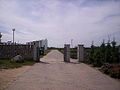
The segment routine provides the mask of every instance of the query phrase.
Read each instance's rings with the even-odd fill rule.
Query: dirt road
[[[4,88],[8,87],[10,83],[14,81],[14,79],[15,81],[17,77],[18,78],[20,76],[29,69],[30,69],[31,66],[23,66],[23,67],[11,69],[5,69],[7,70],[3,69],[5,70],[0,70],[0,90],[4,90]]]
[[[77,63],[77,61],[73,61],[72,59],[71,63],[64,63],[63,60],[63,56],[59,51],[55,50],[53,50],[46,56],[42,59],[40,60],[44,62],[42,63],[38,63],[33,66],[26,72],[9,86],[6,90],[120,90],[120,82],[113,79],[90,67],[89,66],[82,63]]]

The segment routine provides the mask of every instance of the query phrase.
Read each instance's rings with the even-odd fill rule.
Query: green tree
[[[94,61],[93,66],[99,67],[102,66],[103,62],[101,58],[102,58],[102,54],[100,50],[100,47],[99,47],[95,50],[94,57]]]
[[[91,49],[89,57],[90,62],[88,63],[93,63],[94,61],[94,48],[95,48],[93,44],[93,40],[92,42]]]
[[[116,45],[116,41],[114,40],[111,42],[112,46],[111,52],[112,58],[112,62],[114,63],[119,62],[119,49]]]
[[[106,48],[104,40],[103,41],[100,47],[100,52],[101,58],[99,59],[103,62],[106,62],[105,58],[105,54]]]
[[[111,46],[110,41],[109,39],[106,47],[105,57],[105,61],[111,63],[112,59],[111,50]]]

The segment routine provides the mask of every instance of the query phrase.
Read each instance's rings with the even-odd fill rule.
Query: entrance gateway
[[[84,51],[85,53],[84,45],[78,45],[77,50],[77,58],[79,62],[84,62],[84,56],[85,58],[84,54],[85,55]],[[65,44],[64,47],[64,62],[70,62],[70,44]]]

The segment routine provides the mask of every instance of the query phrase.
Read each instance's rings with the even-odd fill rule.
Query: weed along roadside
[[[23,62],[13,62],[8,59],[0,59],[0,69],[5,69],[18,68],[23,66],[30,65],[30,66],[36,63],[34,60],[26,60]]]
[[[100,67],[100,71],[114,78],[120,79],[120,46],[117,46],[116,42],[117,43],[114,39],[113,41],[109,41],[105,43],[104,41],[102,42],[100,46],[96,46],[92,44],[91,47],[91,49],[89,57],[89,64],[92,64],[94,68],[95,67]]]

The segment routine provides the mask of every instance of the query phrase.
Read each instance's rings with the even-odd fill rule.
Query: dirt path
[[[23,74],[23,73],[29,69],[30,69],[31,66],[23,66],[23,67],[12,69],[4,70],[0,71],[0,90],[4,90],[4,87],[5,89],[8,85],[9,87],[9,84],[15,80],[16,80],[16,78]]]
[[[78,63],[72,60],[72,62],[70,63],[64,63],[63,60],[63,55],[59,52],[57,50],[53,50],[46,56],[42,59],[40,60],[44,62],[45,63],[38,63],[36,64],[32,67],[14,82],[10,85],[8,89],[5,90],[120,90],[120,82],[117,81],[109,77],[94,69],[90,67],[89,66],[82,63]]]

